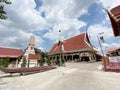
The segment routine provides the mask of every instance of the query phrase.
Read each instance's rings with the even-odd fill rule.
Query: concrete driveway
[[[105,72],[101,70],[99,70],[100,66],[101,66],[101,62],[91,63],[81,62],[83,63],[76,63],[70,62],[72,63],[66,63],[66,67],[59,67],[56,69],[50,71],[39,73],[29,75],[21,76],[7,77],[3,77],[1,80],[2,84],[0,84],[0,90],[119,90],[120,88],[120,73],[110,72]]]

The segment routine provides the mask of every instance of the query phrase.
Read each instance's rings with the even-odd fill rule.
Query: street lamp
[[[105,33],[104,32],[98,33],[97,37],[98,39],[98,40],[101,50],[103,57],[104,55],[104,54],[101,43],[100,40],[101,42],[99,35],[101,35]]]
[[[62,64],[62,43],[60,37],[61,30],[59,30],[59,39],[58,46],[60,46],[60,59],[59,57],[60,67]]]
[[[100,34],[101,36],[104,32],[102,32],[100,33],[99,32],[97,36],[98,40],[100,46],[103,57],[102,58],[102,62],[104,66],[104,70],[106,70],[106,62],[105,61],[103,49],[101,44],[101,40],[102,38],[103,40],[103,36],[101,39]]]

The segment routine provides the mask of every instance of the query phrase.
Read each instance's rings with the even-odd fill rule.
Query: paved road
[[[2,79],[3,84],[1,84],[0,90],[120,90],[120,73],[109,72],[105,72],[98,69],[100,67],[101,63],[102,62],[92,63],[86,63],[82,62],[84,63],[66,63],[66,67],[60,67],[57,69],[46,72],[34,74],[24,76],[10,77],[6,77]]]
[[[50,86],[46,89],[44,90],[120,90],[120,73],[109,72],[105,72],[101,70],[100,71],[101,62],[91,63],[87,63],[84,62],[80,63],[67,63],[66,66],[72,69],[72,68],[76,69],[76,71],[69,73],[65,73],[62,78],[58,79],[54,84]]]
[[[66,67],[72,68],[76,68],[80,70],[84,70],[93,71],[100,71],[101,68],[102,70],[102,62],[88,63],[90,62],[67,62],[66,65]]]

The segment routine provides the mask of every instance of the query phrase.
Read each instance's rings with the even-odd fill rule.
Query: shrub
[[[41,66],[43,66],[45,62],[45,59],[42,58],[41,60],[38,60],[38,64]]]
[[[60,66],[60,61],[57,59],[55,63],[56,63],[56,65]]]
[[[10,62],[9,63],[9,58],[5,58],[3,59],[2,60],[2,66],[4,67],[8,67],[8,66]]]
[[[65,62],[65,60],[63,59],[61,61],[63,65]]]
[[[51,61],[49,57],[47,60],[47,64],[50,66],[51,65]]]
[[[26,67],[26,57],[24,55],[23,59],[23,63],[22,61],[21,67]]]

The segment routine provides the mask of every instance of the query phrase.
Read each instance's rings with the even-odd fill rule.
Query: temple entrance
[[[74,55],[73,58],[74,61],[77,62],[79,61],[79,55]]]
[[[89,57],[87,56],[83,56],[82,58],[81,56],[81,61],[87,61],[88,62],[89,61]]]
[[[72,61],[72,56],[70,55],[68,56],[67,57],[67,61]]]

